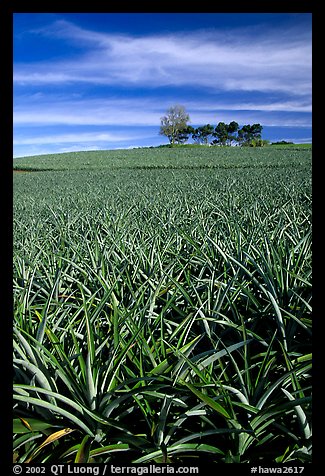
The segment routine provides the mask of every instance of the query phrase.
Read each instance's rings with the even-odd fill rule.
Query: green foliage
[[[293,143],[293,142],[282,140],[281,141],[273,142],[272,141],[271,145],[292,145]]]
[[[238,137],[237,139],[240,144],[244,146],[252,146],[254,147],[263,145],[263,142],[261,140],[261,134],[263,127],[259,124],[252,124],[254,125],[247,124],[249,125],[245,125],[240,129],[238,131]]]
[[[214,136],[217,138],[215,142],[221,145],[226,145],[226,144],[228,137],[228,125],[223,122],[219,122],[215,128]]]
[[[14,457],[17,462],[46,463],[67,462],[180,463],[266,462],[311,461],[311,184],[310,151],[203,147],[82,153],[17,160],[23,167],[65,169],[14,175]]]
[[[242,146],[253,147],[263,147],[269,144],[269,141],[258,138],[256,139],[252,138],[254,139],[249,140],[246,142],[242,143]]]
[[[215,147],[193,144],[169,144],[165,147],[149,148],[75,152],[45,155],[14,159],[13,164],[14,169],[32,171],[42,171],[42,175],[47,171],[62,171],[62,177],[66,176],[64,171],[90,171],[97,172],[101,170],[106,171],[155,169],[171,170],[184,169],[202,169],[206,168],[219,170],[228,169],[258,168],[263,169],[276,168],[280,169],[302,167],[310,168],[312,159],[311,152],[311,147],[294,147],[284,152],[283,146],[273,146],[250,150],[237,147]],[[49,180],[53,182],[51,173]],[[19,175],[20,180],[24,178]]]
[[[208,124],[207,125],[201,126],[195,129],[191,128],[190,132],[194,141],[200,144],[208,144],[209,140],[209,137],[214,134],[214,129],[212,125]]]

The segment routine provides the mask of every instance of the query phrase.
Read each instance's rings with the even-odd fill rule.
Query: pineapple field
[[[174,464],[263,463],[310,462],[312,458],[311,428],[312,244],[311,147],[274,147],[252,148],[203,146],[79,152],[14,159],[14,249],[13,264],[14,324],[14,387],[13,454],[17,463],[163,463]]]

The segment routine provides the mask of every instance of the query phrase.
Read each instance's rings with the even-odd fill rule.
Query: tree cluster
[[[219,145],[223,146],[230,145],[237,143],[241,146],[262,146],[268,142],[262,139],[261,134],[263,129],[262,125],[257,123],[252,125],[248,124],[244,125],[240,128],[237,122],[233,121],[228,124],[220,122],[215,126],[208,124],[194,128],[188,124],[190,118],[184,107],[179,104],[168,109],[166,115],[161,118],[160,134],[166,136],[169,140],[171,144],[183,144],[187,142],[191,136],[193,141],[198,144],[213,145]]]

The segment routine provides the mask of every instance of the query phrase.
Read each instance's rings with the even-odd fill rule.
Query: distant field
[[[210,168],[249,167],[280,167],[284,166],[289,167],[300,165],[310,164],[312,147],[284,146],[270,146],[263,148],[212,147],[150,148],[139,149],[77,152],[52,155],[45,155],[15,159],[13,165],[14,169],[41,170],[81,170],[131,168]]]
[[[14,174],[14,448],[14,461],[35,463],[80,462],[121,464],[164,463],[195,464],[311,462],[312,456],[311,431],[311,334],[312,330],[311,147],[261,148],[164,148],[81,152],[16,159],[13,168],[35,172]],[[53,443],[41,445],[50,434]]]

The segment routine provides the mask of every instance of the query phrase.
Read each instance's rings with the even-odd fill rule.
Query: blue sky
[[[263,138],[275,141],[311,142],[312,127],[311,100],[311,50],[312,18],[308,13],[67,13],[15,13],[14,19],[14,157],[60,152],[152,146],[168,143],[168,139],[159,134],[160,119],[173,104],[183,104],[190,116],[192,127],[236,120],[240,125],[259,122],[263,125]]]

